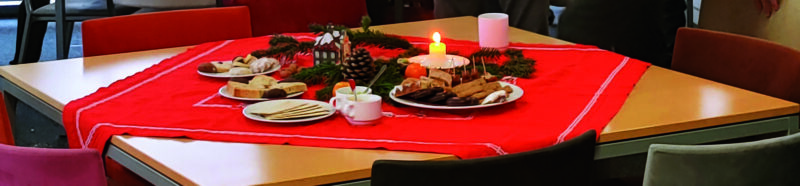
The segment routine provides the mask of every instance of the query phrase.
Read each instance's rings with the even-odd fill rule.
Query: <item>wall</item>
[[[752,36],[774,41],[793,48],[800,50],[800,1],[796,0],[780,0],[781,6],[779,10],[769,18],[757,10],[754,0],[703,0],[700,13],[699,27],[706,29],[715,30]]]

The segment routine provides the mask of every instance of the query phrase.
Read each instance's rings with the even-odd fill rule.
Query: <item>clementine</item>
[[[423,68],[419,63],[413,63],[409,64],[405,71],[405,76],[408,78],[418,78],[422,76],[427,76],[427,70],[424,66]]]
[[[343,81],[336,83],[333,88],[332,92],[332,96],[335,97],[336,95],[336,90],[343,87],[349,87],[349,83],[346,81]]]

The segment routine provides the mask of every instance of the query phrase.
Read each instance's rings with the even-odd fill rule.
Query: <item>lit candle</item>
[[[429,44],[429,55],[426,60],[428,61],[429,67],[443,67],[445,62],[447,61],[446,56],[446,46],[445,44],[440,42],[441,38],[439,32],[434,32],[433,37],[434,43]]]

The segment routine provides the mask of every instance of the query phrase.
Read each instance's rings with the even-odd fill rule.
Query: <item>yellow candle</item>
[[[429,55],[426,60],[428,61],[429,65],[429,67],[443,67],[447,59],[446,58],[446,46],[445,44],[440,42],[441,38],[439,32],[434,32],[433,37],[434,43],[429,44]]]

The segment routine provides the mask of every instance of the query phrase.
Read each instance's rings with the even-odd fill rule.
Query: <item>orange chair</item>
[[[193,45],[205,42],[252,37],[249,8],[242,6],[235,7],[211,8],[179,10],[149,13],[95,19],[83,22],[82,26],[83,46],[83,55],[87,57],[101,55],[164,48]]]
[[[680,28],[677,34],[672,62],[672,66],[674,70],[745,89],[779,98],[795,102],[800,102],[800,51],[766,40],[727,33],[691,28]]]

